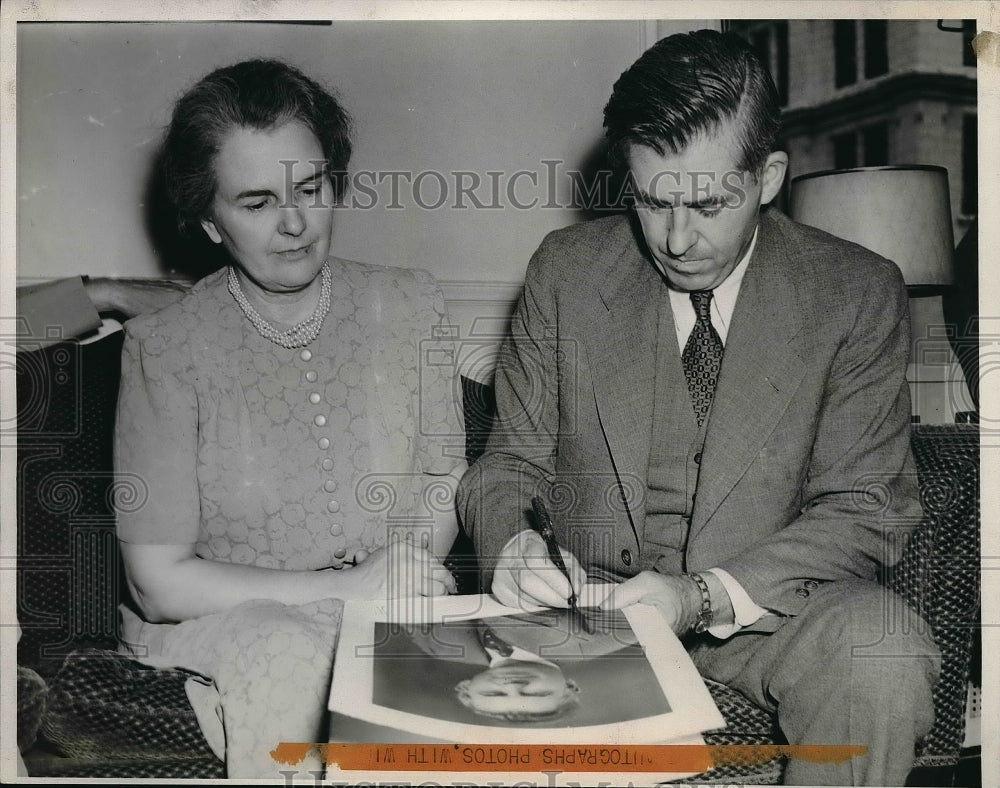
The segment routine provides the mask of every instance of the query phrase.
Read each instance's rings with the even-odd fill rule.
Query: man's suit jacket
[[[683,555],[688,572],[718,567],[729,572],[759,605],[783,615],[796,615],[817,584],[846,577],[874,578],[879,567],[898,560],[905,537],[921,517],[909,437],[910,406],[905,374],[910,348],[907,296],[898,267],[870,251],[792,221],[770,208],[761,214],[758,237],[729,328],[724,357],[700,459],[699,480]],[[656,378],[657,299],[667,299],[666,285],[650,261],[632,217],[615,215],[550,233],[531,260],[508,338],[501,347],[495,379],[497,414],[486,451],[465,476],[459,488],[459,510],[480,554],[484,587],[489,587],[496,556],[512,534],[529,527],[530,497],[540,492],[549,496],[560,541],[582,560],[626,576],[637,573],[646,544],[644,508],[655,380],[686,386],[677,342],[667,342],[664,367]],[[763,626],[776,626],[780,618],[770,617]]]

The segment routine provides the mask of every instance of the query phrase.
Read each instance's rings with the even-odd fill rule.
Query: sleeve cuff
[[[706,571],[713,574],[722,584],[730,598],[734,613],[734,624],[722,624],[710,627],[707,632],[718,638],[723,639],[728,638],[743,628],[754,623],[768,612],[753,601],[739,582],[734,579],[727,571],[717,568],[713,568]]]
[[[16,299],[17,316],[28,333],[17,338],[41,345],[49,344],[79,337],[100,327],[102,322],[86,291],[81,276],[77,276],[34,285],[17,288]]]

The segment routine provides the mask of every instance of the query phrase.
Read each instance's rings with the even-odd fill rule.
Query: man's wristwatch
[[[712,607],[709,589],[707,584],[701,575],[696,573],[685,574],[689,578],[697,585],[701,596],[701,606],[698,612],[694,623],[693,628],[696,633],[703,633],[712,625],[713,615]]]

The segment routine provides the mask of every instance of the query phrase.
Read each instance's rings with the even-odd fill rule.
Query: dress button
[[[320,449],[325,450],[329,448],[331,444],[330,439],[326,437],[321,437],[317,443]]]
[[[305,373],[305,377],[308,382],[315,382],[318,378],[318,373],[314,370],[309,370]]]
[[[623,549],[621,552],[621,560],[626,566],[630,566],[632,562],[632,555],[630,549]]]
[[[343,529],[341,523],[335,523],[330,526],[330,531],[331,535],[336,536],[342,535]]]
[[[332,492],[336,490],[338,484],[332,479],[327,479],[324,484],[324,490],[328,492]]]
[[[317,426],[322,427],[326,425],[327,421],[326,417],[320,413],[319,415],[315,416],[314,420],[314,424]]]
[[[321,400],[321,396],[318,392],[310,393],[309,398],[310,403],[315,404],[319,404]]]
[[[327,510],[333,513],[340,511],[340,505],[338,501],[334,500],[330,500],[327,505]]]
[[[696,464],[700,465],[702,460],[702,454],[700,451],[695,453],[693,459]]]
[[[343,559],[346,555],[346,548],[338,548],[334,553],[334,557],[339,559]]]
[[[334,466],[334,462],[332,458],[324,458],[322,462],[322,468],[325,470],[332,470]]]
[[[807,598],[810,594],[810,592],[804,588],[800,588],[795,591],[796,595],[802,598]]]
[[[312,356],[312,353],[307,347],[300,352],[300,357],[302,360],[307,362],[311,360]]]
[[[369,556],[369,552],[365,549],[361,549],[356,552],[354,556],[354,560],[355,564],[361,563]]]

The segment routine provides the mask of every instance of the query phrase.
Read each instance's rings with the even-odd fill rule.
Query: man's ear
[[[461,703],[467,707],[472,708],[471,697],[469,690],[470,680],[466,679],[459,682],[455,687],[456,696]]]
[[[200,221],[201,226],[212,242],[217,244],[221,243],[222,239],[221,235],[218,231],[214,223],[211,219],[206,218]]]
[[[787,152],[779,151],[773,151],[766,159],[761,176],[762,188],[760,202],[762,206],[771,202],[779,192],[787,172],[788,162]]]

